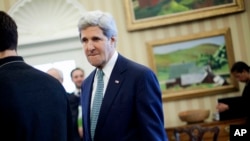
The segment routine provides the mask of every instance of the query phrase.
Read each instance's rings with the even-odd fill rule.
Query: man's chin
[[[91,65],[97,68],[102,68],[102,64],[101,64],[98,62],[99,63],[93,62],[92,61]]]
[[[92,60],[89,60],[90,64],[95,67],[96,67],[100,65],[100,61],[94,59],[90,59]]]

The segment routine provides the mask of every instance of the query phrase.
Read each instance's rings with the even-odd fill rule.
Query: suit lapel
[[[93,86],[92,84],[93,84],[95,73],[97,71],[93,71],[88,78],[90,78],[83,81],[85,82],[83,82],[85,87],[82,88],[82,92],[85,92],[81,95],[82,97],[82,107],[83,113],[89,113],[87,114],[83,114],[82,117],[83,115],[83,120],[85,120],[85,123],[89,123],[89,124],[86,124],[85,128],[89,130],[85,130],[84,132],[86,132],[86,135],[90,135],[90,110],[91,102],[91,98]],[[90,139],[90,136],[87,137]]]

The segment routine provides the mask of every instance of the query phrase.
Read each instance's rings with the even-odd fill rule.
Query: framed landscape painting
[[[160,84],[163,96],[163,99],[172,100],[202,96],[225,93],[239,90],[238,89],[238,84],[234,78],[230,74],[230,69],[234,61],[234,57],[230,30],[231,29],[227,28],[214,31],[206,32],[185,36],[153,41],[147,43],[149,56],[151,61],[150,64],[151,68],[155,71]]]
[[[127,30],[130,31],[141,30],[143,29],[172,24],[201,19],[222,15],[235,13],[237,12],[241,12],[245,10],[244,4],[244,0],[124,0],[126,18],[127,22]]]

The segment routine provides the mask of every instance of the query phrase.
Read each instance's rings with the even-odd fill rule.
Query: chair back
[[[218,137],[220,129],[218,126],[210,127],[203,127],[198,125],[195,125],[191,126],[183,128],[175,128],[174,130],[174,134],[176,141],[181,141],[180,134],[184,134],[184,133],[188,135],[189,137],[189,141],[203,141],[204,134],[208,132],[212,133],[213,140],[211,141],[217,141],[218,139]]]

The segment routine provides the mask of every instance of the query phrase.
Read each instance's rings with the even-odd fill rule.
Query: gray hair
[[[114,19],[110,13],[103,12],[98,10],[94,11],[92,11],[84,13],[82,18],[79,20],[78,25],[78,29],[80,34],[81,34],[81,30],[86,29],[88,27],[92,26],[96,26],[100,27],[103,32],[104,35],[110,39],[113,36],[117,36],[117,29],[116,24]]]
[[[56,68],[49,68],[51,69],[47,70],[47,74],[51,75],[52,76],[62,83],[63,83],[63,78],[64,80],[62,71]]]

